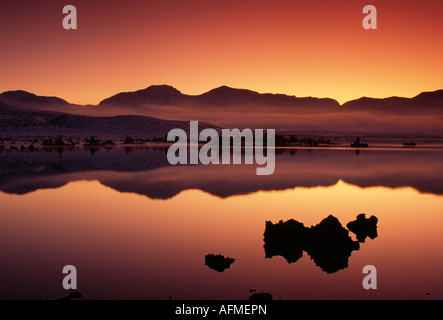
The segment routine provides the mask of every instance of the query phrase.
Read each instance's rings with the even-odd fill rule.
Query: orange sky
[[[121,91],[133,91],[154,84],[170,84],[186,94],[199,94],[221,85],[226,85],[258,91],[304,96],[330,97],[342,102],[363,96],[382,97],[397,95],[411,97],[421,92],[443,88],[443,2],[439,0],[398,0],[382,1],[338,0],[334,1],[284,0],[265,1],[235,0],[144,1],[88,0],[44,0],[38,1],[2,0],[0,4],[0,71],[0,91],[22,89],[42,95],[55,95],[74,103],[92,104]],[[68,4],[76,5],[78,12],[78,30],[67,31],[62,28],[62,7]],[[362,29],[363,7],[368,3],[378,8],[378,31],[369,31]]]

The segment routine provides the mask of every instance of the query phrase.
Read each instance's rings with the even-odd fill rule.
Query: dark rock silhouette
[[[374,216],[369,217],[371,218],[366,219],[366,215],[363,213],[358,215],[356,220],[352,221],[347,224],[347,228],[356,235],[359,242],[364,243],[367,236],[371,239],[375,239],[378,235],[377,234],[377,225],[378,219]]]
[[[67,145],[63,140],[63,138],[61,134],[59,134],[55,139],[54,141],[51,137],[42,142],[42,146],[67,146]]]
[[[359,243],[352,240],[349,236],[349,231],[342,227],[338,219],[331,215],[321,221],[318,225],[311,227],[308,233],[308,240],[306,246],[306,250],[317,266],[327,273],[333,273],[348,267],[348,260],[352,252],[359,249]]]
[[[273,298],[272,294],[265,292],[261,293],[256,293],[252,294],[249,298],[249,300],[263,300],[267,301],[268,300],[272,300]]]
[[[124,143],[122,144],[133,144],[135,142],[134,139],[133,139],[129,136],[127,134],[124,140]]]
[[[352,251],[359,250],[359,242],[353,240],[349,235],[349,231],[344,228],[336,217],[331,215],[321,221],[318,225],[307,228],[301,223],[292,219],[285,222],[281,221],[275,224],[267,220],[264,235],[264,241],[265,257],[268,258],[279,255],[284,257],[289,264],[301,259],[305,250],[317,266],[327,273],[333,273],[348,267],[348,260],[351,255]],[[357,230],[359,239],[363,239],[370,235],[371,239],[376,238],[376,230],[374,235],[374,228],[376,228],[377,218],[372,216],[370,219],[365,219],[365,215],[358,215],[357,220],[350,223],[353,230]]]
[[[357,137],[354,142],[349,146],[352,148],[367,148],[368,146],[369,145],[365,143],[361,143],[360,141],[360,137]]]
[[[75,292],[72,292],[68,295],[57,299],[55,299],[60,301],[64,300],[68,300],[79,299],[83,297],[83,295],[82,293],[78,291],[73,291]]]
[[[209,254],[205,256],[205,265],[206,265],[210,268],[219,272],[222,272],[227,269],[230,268],[231,264],[234,263],[235,259],[227,257],[226,259],[223,255],[219,255]]]
[[[84,146],[89,146],[87,147],[91,146],[93,147],[96,146],[101,146],[102,144],[102,142],[97,139],[93,136],[89,137],[91,138],[85,138],[85,141]]]
[[[277,224],[274,224],[270,221],[266,221],[266,226],[264,235],[265,241],[264,247],[265,249],[265,257],[268,258],[279,255],[283,256],[289,263],[295,262],[303,256],[303,249],[305,248],[307,239],[307,228],[301,223],[292,219],[285,222],[281,221]]]

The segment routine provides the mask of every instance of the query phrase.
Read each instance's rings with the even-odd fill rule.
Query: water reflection
[[[353,241],[349,235],[349,231],[344,228],[336,217],[330,215],[315,226],[306,227],[301,223],[295,220],[291,219],[285,222],[281,221],[275,225],[270,221],[266,221],[266,225],[264,235],[264,242],[265,258],[271,258],[279,255],[284,257],[288,263],[293,263],[299,260],[303,255],[305,250],[317,266],[327,273],[334,273],[340,270],[348,267],[348,260],[351,255],[352,251],[359,250],[360,246],[358,241]],[[357,216],[357,220],[350,222],[351,225],[356,234],[358,239],[364,239],[367,235],[371,235],[372,240],[377,235],[376,226],[378,219],[373,216],[367,220],[363,214]]]
[[[42,190],[21,196],[0,193],[1,212],[0,219],[0,283],[0,299],[39,299],[64,297],[67,293],[62,286],[62,267],[68,264],[75,265],[79,273],[79,289],[86,299],[169,299],[247,299],[253,292],[248,293],[248,288],[256,288],[258,292],[270,292],[277,299],[418,299],[441,299],[443,258],[435,252],[440,252],[443,245],[442,223],[443,197],[419,193],[410,188],[394,189],[380,187],[363,189],[341,182],[331,187],[289,189],[282,192],[261,192],[221,199],[199,190],[188,190],[169,200],[161,201],[131,193],[118,192],[95,181],[78,181],[57,189]],[[361,240],[359,228],[365,230],[366,240],[359,251],[352,251],[352,258],[343,250],[330,258],[319,249],[321,241],[307,246],[312,257],[298,258],[297,262],[289,264],[282,258],[265,259],[263,244],[264,221],[294,220],[314,229],[325,217],[325,212],[334,212],[342,227],[332,217],[324,227],[332,235],[338,234],[339,244],[349,251],[358,242],[347,240],[343,230],[353,221],[366,226],[353,229]],[[202,260],[209,253],[226,254],[237,260],[229,268],[220,273],[208,267]],[[362,289],[362,267],[369,264],[376,266],[380,273],[380,289],[369,291]],[[368,215],[356,219],[356,212],[376,212],[378,238],[367,240],[376,233],[366,230],[369,223],[376,220]],[[315,266],[311,259],[330,272],[349,264],[346,268],[330,274]],[[319,240],[324,232],[318,227]],[[357,240],[350,230],[347,236]],[[297,260],[297,251],[289,259]],[[424,296],[425,292],[431,292],[432,296]]]
[[[357,158],[354,150],[314,149],[276,149],[276,170],[272,176],[255,176],[255,166],[237,165],[218,165],[170,166],[167,161],[165,148],[127,147],[129,148],[104,148],[84,149],[80,148],[58,149],[54,148],[18,151],[7,150],[2,152],[0,158],[0,191],[15,194],[25,194],[39,189],[60,187],[72,181],[87,180],[98,180],[103,184],[121,192],[131,192],[157,199],[170,199],[184,190],[198,189],[223,198],[235,195],[252,193],[262,190],[282,190],[300,187],[333,186],[340,180],[361,187],[383,186],[393,188],[410,186],[423,193],[443,194],[443,150],[414,149],[404,150],[362,150]]]

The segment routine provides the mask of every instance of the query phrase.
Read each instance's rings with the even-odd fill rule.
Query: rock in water
[[[234,263],[235,259],[227,257],[226,259],[223,255],[219,255],[209,254],[205,256],[205,265],[206,265],[210,268],[219,272],[222,272],[227,269],[230,268],[231,264]]]
[[[374,239],[378,236],[377,231],[377,226],[378,218],[374,216],[369,217],[371,218],[366,219],[366,215],[363,213],[358,215],[356,220],[352,221],[347,224],[347,228],[357,236],[357,241],[364,243],[366,238]]]

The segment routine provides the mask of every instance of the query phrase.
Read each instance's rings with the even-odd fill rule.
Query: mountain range
[[[335,100],[330,98],[300,97],[282,94],[259,93],[251,90],[233,88],[226,86],[218,87],[200,95],[190,95],[184,94],[172,86],[164,85],[153,85],[144,89],[131,92],[122,92],[105,99],[96,106],[82,106],[84,107],[104,109],[108,106],[125,106],[129,108],[135,108],[152,105],[165,106],[185,106],[196,107],[201,106],[224,107],[243,107],[247,105],[253,106],[286,107],[297,109],[303,109],[310,112],[361,111],[395,113],[405,111],[413,111],[418,113],[443,111],[443,89],[431,92],[423,92],[412,98],[399,97],[379,98],[363,97],[359,99],[349,101],[341,105]],[[40,96],[21,90],[7,91],[0,94],[0,110],[4,111],[8,107],[42,108],[44,111],[46,107],[53,105],[64,106],[74,105],[61,98],[56,97]]]
[[[119,93],[103,100],[97,105],[80,105],[72,104],[61,98],[36,95],[22,90],[3,92],[0,96],[0,113],[3,118],[6,114],[10,118],[19,112],[21,117],[32,112],[38,119],[37,113],[54,116],[71,115],[106,118],[125,115],[140,116],[179,121],[199,120],[221,127],[275,128],[285,132],[297,130],[306,131],[327,131],[348,133],[352,132],[430,134],[443,135],[443,90],[421,93],[412,98],[399,97],[379,98],[363,97],[340,105],[336,100],[328,98],[300,97],[281,94],[260,93],[253,91],[222,86],[199,95],[187,95],[169,85],[154,85],[138,91]],[[3,126],[8,124],[3,121]]]
[[[120,93],[115,95],[100,102],[99,106],[115,105],[122,106],[157,105],[174,105],[224,107],[239,107],[247,105],[254,106],[272,106],[276,107],[281,106],[297,108],[304,108],[308,107],[314,111],[321,111],[326,112],[335,111],[340,106],[338,102],[332,99],[307,97],[303,98],[281,94],[272,94],[266,93],[262,94],[254,91],[242,89],[238,89],[225,86],[218,87],[200,95],[193,96],[184,94],[173,87],[165,85],[159,86],[151,86],[145,89],[133,92]]]

